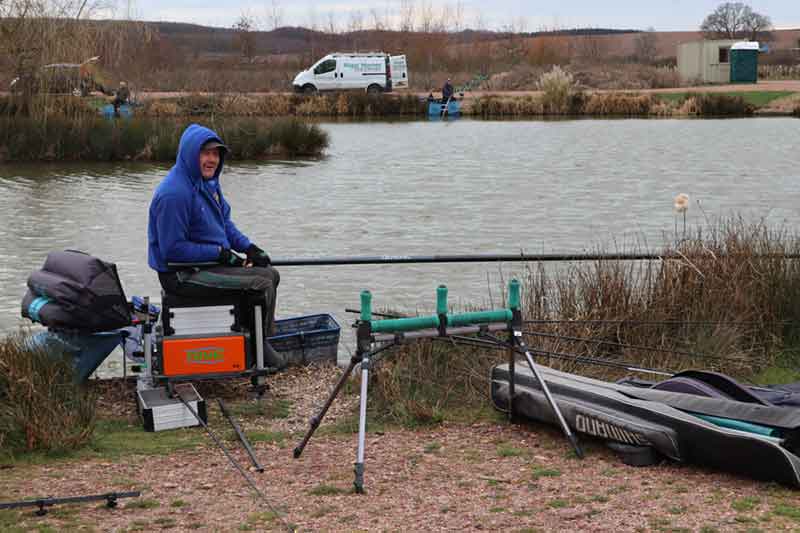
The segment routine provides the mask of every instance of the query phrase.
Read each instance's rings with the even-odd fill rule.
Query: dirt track
[[[459,424],[446,424],[412,431],[401,429],[372,430],[367,437],[365,482],[367,493],[359,496],[351,491],[356,438],[352,432],[324,432],[336,423],[327,417],[299,460],[292,459],[292,450],[309,416],[314,412],[341,371],[331,368],[315,371],[300,369],[275,376],[272,389],[275,397],[290,406],[286,417],[268,419],[248,418],[240,420],[251,438],[273,432],[276,438],[253,443],[266,473],[249,472],[270,503],[258,500],[218,449],[214,448],[200,429],[183,430],[198,446],[164,454],[134,455],[121,450],[118,457],[62,461],[30,466],[18,466],[0,471],[0,500],[5,501],[49,495],[53,497],[141,489],[141,498],[121,501],[118,510],[108,510],[98,503],[58,507],[43,519],[28,511],[0,511],[0,530],[18,530],[177,531],[286,531],[284,524],[293,524],[301,531],[690,531],[753,531],[754,526],[772,531],[796,531],[800,523],[800,506],[796,490],[696,467],[667,464],[645,468],[627,467],[601,444],[582,440],[588,456],[582,461],[575,459],[563,437],[553,428],[535,424],[512,425],[501,419]],[[341,418],[356,406],[356,396],[345,396],[330,418]],[[239,445],[228,440],[240,465],[249,464]],[[223,436],[227,426],[217,418],[212,423]],[[153,438],[140,431],[138,438]],[[278,509],[280,519],[269,508]]]
[[[715,92],[742,92],[765,91],[777,91],[800,92],[800,80],[781,80],[779,81],[763,81],[756,84],[739,84],[713,85],[693,87],[685,87],[662,89],[653,89],[622,91],[614,91],[590,90],[590,92],[628,92],[651,93]],[[502,97],[510,97],[540,94],[540,91],[472,91],[464,94],[466,98],[473,98],[491,94]],[[206,93],[171,92],[142,92],[137,95],[145,99],[172,98],[194,94],[208,94]],[[251,96],[264,96],[278,94],[290,95],[292,92],[274,93],[258,92],[260,93],[246,93]],[[426,97],[427,93],[421,92],[416,94],[421,97]]]

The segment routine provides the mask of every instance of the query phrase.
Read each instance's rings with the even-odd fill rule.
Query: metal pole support
[[[262,316],[262,309],[260,305],[255,305],[253,310],[254,316],[255,343],[256,353],[256,375],[253,379],[253,384],[255,388],[259,393],[259,398],[264,388],[266,379],[264,375],[264,334]]]

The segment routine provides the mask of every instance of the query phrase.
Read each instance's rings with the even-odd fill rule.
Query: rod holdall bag
[[[28,290],[22,301],[22,315],[49,328],[87,332],[107,331],[131,325],[131,313],[117,273],[116,265],[102,260],[80,251],[67,250],[49,253],[42,269],[32,272],[27,281]]]

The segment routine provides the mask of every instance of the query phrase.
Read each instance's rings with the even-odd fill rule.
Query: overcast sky
[[[718,0],[556,0],[545,2],[534,0],[461,0],[465,27],[475,27],[477,22],[490,29],[499,29],[512,26],[530,31],[559,28],[591,27],[644,29],[652,27],[660,31],[697,29],[704,17],[722,3]],[[116,17],[130,12],[134,18],[141,20],[189,22],[212,26],[231,27],[243,13],[255,20],[259,29],[270,29],[270,14],[274,5],[280,14],[281,25],[328,26],[332,19],[337,29],[345,29],[350,21],[360,16],[365,27],[370,27],[375,16],[394,25],[399,21],[401,0],[378,0],[374,2],[363,0],[226,0],[119,0]],[[770,16],[776,28],[800,28],[800,0],[766,0],[748,2],[755,11]],[[428,4],[439,14],[445,5],[454,10],[459,0],[404,0],[413,3],[418,15],[423,5]]]

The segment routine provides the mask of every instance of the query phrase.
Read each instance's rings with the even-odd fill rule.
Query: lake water
[[[735,214],[795,228],[800,220],[800,120],[775,118],[730,120],[639,120],[383,122],[322,124],[332,140],[324,160],[228,164],[221,181],[238,227],[275,258],[358,255],[404,255],[583,251],[603,246],[622,251],[637,242],[653,249],[674,235],[675,219],[671,203],[679,192],[691,196],[686,225],[704,224],[706,219]],[[6,332],[26,323],[19,318],[19,306],[29,272],[41,266],[48,250],[79,249],[116,263],[127,294],[159,296],[158,278],[147,268],[146,245],[147,210],[152,191],[170,165],[133,164],[0,165],[0,190],[5,208],[0,211],[0,328]],[[521,269],[521,265],[436,265],[283,267],[278,309],[279,318],[321,312],[333,314],[343,327],[342,358],[352,346],[351,316],[343,309],[358,307],[358,292],[368,287],[373,293],[375,306],[409,311],[434,309],[436,285],[448,284],[452,301],[480,305],[496,305],[501,278]]]

